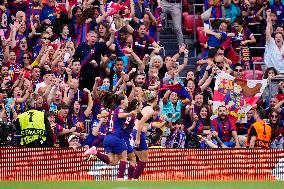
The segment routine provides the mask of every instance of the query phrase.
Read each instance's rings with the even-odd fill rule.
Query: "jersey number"
[[[109,124],[109,130],[110,132],[113,131],[114,123],[113,116],[114,118],[113,113],[111,113]]]
[[[34,113],[33,112],[29,112],[29,122],[33,122],[33,118],[32,120]]]

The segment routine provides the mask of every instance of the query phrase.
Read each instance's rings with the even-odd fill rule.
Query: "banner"
[[[242,149],[238,150],[234,149],[220,149],[216,150],[198,149],[149,149],[149,158],[143,173],[139,180],[156,181],[166,180],[164,181],[196,180],[284,180],[284,150],[278,149],[254,149],[256,150]],[[0,181],[6,181],[10,180],[17,181],[31,181],[38,180],[61,181],[106,180],[115,180],[119,166],[109,166],[98,160],[86,162],[82,160],[83,149],[38,148],[0,148]],[[127,170],[124,178],[127,179]]]
[[[264,90],[267,85],[267,79],[261,80],[245,80],[237,78],[225,73],[226,72],[222,72],[217,75],[215,84],[213,100],[213,110],[215,115],[217,114],[217,110],[220,105],[225,105],[228,109],[230,115],[236,118],[238,123],[246,123],[246,113],[251,109],[253,105],[257,103],[257,102]]]
[[[118,13],[118,11],[122,10],[124,7],[121,5],[117,3],[115,3],[111,1],[111,2],[107,4],[107,11],[109,16],[111,16]]]
[[[241,55],[241,63],[244,67],[245,65],[246,70],[248,68],[250,68],[250,51],[249,47],[241,47],[240,51]]]
[[[186,89],[179,83],[175,84],[169,85],[164,84],[162,87],[162,88],[159,89],[159,91],[164,90],[169,90],[176,93],[183,98],[187,98],[191,100],[191,97]]]

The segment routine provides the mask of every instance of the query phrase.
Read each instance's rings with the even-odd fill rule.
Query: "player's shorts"
[[[134,152],[133,145],[132,143],[131,145],[130,139],[125,139],[127,138],[124,139],[127,147],[127,153],[129,154]]]
[[[120,138],[115,135],[111,134],[107,134],[109,135],[106,135],[104,139],[103,146],[107,154],[108,153],[118,154],[122,153],[122,152],[127,150],[127,147],[125,142],[123,138]]]
[[[134,148],[136,151],[140,151],[147,150],[148,148],[146,137],[146,133],[145,132],[141,132],[140,141],[140,145],[138,147],[134,147]],[[137,130],[134,129],[132,133],[132,136],[134,141],[136,140],[136,136]]]

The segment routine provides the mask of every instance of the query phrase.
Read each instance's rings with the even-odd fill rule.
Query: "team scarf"
[[[162,87],[162,88],[159,89],[159,91],[164,90],[169,90],[173,92],[176,92],[179,96],[183,98],[187,98],[191,100],[191,97],[186,89],[179,83],[175,84],[169,85],[164,84]]]

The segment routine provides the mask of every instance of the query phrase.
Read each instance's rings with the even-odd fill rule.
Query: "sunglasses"
[[[30,59],[30,57],[23,56],[22,58],[25,59]]]
[[[48,37],[43,37],[40,39],[50,40],[52,38]]]
[[[235,69],[236,72],[242,72],[244,70],[240,69]]]
[[[278,118],[278,115],[271,115],[271,118]]]

